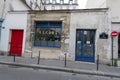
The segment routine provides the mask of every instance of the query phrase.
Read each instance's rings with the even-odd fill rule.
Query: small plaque
[[[104,32],[100,34],[99,37],[101,39],[108,39],[108,34],[107,34]]]

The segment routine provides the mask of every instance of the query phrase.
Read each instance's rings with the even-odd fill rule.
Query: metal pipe
[[[97,55],[97,72],[99,69],[99,55]]]
[[[65,60],[64,64],[65,62],[64,66],[66,67],[67,62],[66,64],[67,54],[65,52]]]
[[[40,52],[39,50],[38,62],[37,64],[41,63],[40,62]]]

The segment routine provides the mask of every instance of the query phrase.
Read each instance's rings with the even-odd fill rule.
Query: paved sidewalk
[[[40,59],[40,63],[38,66],[37,62],[38,64],[38,59],[36,58],[32,58],[32,59],[28,57],[16,57],[16,61],[14,62],[13,56],[0,56],[0,64],[10,65],[14,65],[23,67],[36,68],[41,69],[45,69],[59,71],[69,72],[83,74],[95,75],[104,76],[115,77],[119,77],[120,79],[120,68],[116,67],[113,67],[101,64],[99,66],[99,71],[96,70],[96,64],[94,63],[78,62],[72,61],[67,61],[67,65],[68,66],[64,67],[64,61],[62,60],[52,60]]]

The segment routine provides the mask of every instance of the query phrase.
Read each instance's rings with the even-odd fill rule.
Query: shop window
[[[35,33],[34,46],[41,47],[56,47],[60,48],[61,46],[61,28],[62,30],[61,22],[36,22],[35,31]]]

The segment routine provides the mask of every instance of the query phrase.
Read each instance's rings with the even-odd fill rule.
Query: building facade
[[[86,6],[87,10],[89,8],[107,8],[107,3],[106,5],[107,1],[108,0],[93,0],[95,1],[91,0],[87,0]]]
[[[46,9],[49,10],[58,10],[71,9],[78,9],[78,2],[75,0],[43,0],[43,3]]]
[[[12,33],[13,35],[16,33],[13,33],[20,30],[21,38],[25,36],[26,35],[21,32],[26,32],[26,29],[25,31],[27,24],[27,10],[29,10],[29,7],[25,6],[27,5],[23,3],[23,0],[5,0],[2,2],[5,2],[0,4],[2,4],[1,7],[3,4],[3,9],[0,10],[2,10],[0,14],[2,14],[2,19],[0,19],[0,24],[2,21],[1,29],[0,28],[1,33],[0,38],[1,36],[0,41],[0,52],[5,54],[9,54],[8,55],[13,53],[17,53],[15,50],[17,49],[15,45],[17,45],[16,42],[14,46],[14,40],[13,43],[12,47],[15,47],[12,49],[10,49],[11,44],[12,40],[12,38],[16,38],[14,37],[12,37]],[[24,40],[23,40],[20,42],[18,43],[23,47],[18,48],[19,51],[19,49],[21,50],[23,49],[24,50]],[[23,51],[21,52],[22,54],[23,52]],[[17,12],[13,12],[16,11],[17,11]],[[23,11],[21,12],[18,11]],[[7,2],[8,1],[10,2]],[[19,32],[18,33],[19,35]],[[16,39],[17,41],[17,38]]]
[[[120,2],[119,0],[113,1],[115,0],[93,0],[95,1],[91,0],[88,0],[88,2],[86,6],[86,8],[92,9],[93,8],[104,8],[102,7],[107,8],[109,8],[109,10],[111,18],[111,32],[114,31],[118,32],[118,36],[114,38],[113,43],[113,53],[114,59],[118,59],[119,61],[120,57],[120,11],[118,9],[120,6],[119,4]]]
[[[25,43],[26,47],[25,46],[26,50],[32,51],[32,53],[23,53],[29,55],[32,55],[33,57],[37,57],[40,50],[42,56],[40,57],[50,59],[48,58],[55,59],[62,59],[64,58],[64,54],[67,53],[68,59],[71,60],[80,61],[91,62],[95,62],[96,60],[96,56],[100,54],[100,58],[101,62],[110,62],[111,56],[111,47],[109,43],[111,43],[110,35],[111,27],[108,10],[107,8],[105,9],[100,9],[80,10],[69,10],[71,11],[65,10],[44,11],[36,11],[30,12],[28,20],[29,20],[26,34],[27,34]],[[99,36],[102,35],[102,37]]]
[[[7,12],[9,9],[9,8],[8,4],[9,6],[9,1],[7,1],[1,0],[0,3],[0,42],[1,40],[1,34],[2,24],[4,20],[5,16],[6,18]]]
[[[0,31],[2,32],[1,39],[0,50],[4,52],[9,55],[13,55],[15,54],[18,56],[34,57],[38,57],[39,52],[39,50],[41,54],[41,58],[50,59],[64,59],[64,55],[67,54],[67,59],[70,60],[77,61],[92,62],[96,62],[97,56],[98,54],[100,57],[100,61],[106,63],[110,63],[111,59],[111,39],[110,34],[112,29],[111,26],[111,15],[108,8],[88,9],[65,10],[39,10],[41,11],[35,10],[29,10],[29,8],[23,4],[16,8],[14,4],[12,10],[14,11],[9,11],[9,13],[7,14],[2,26],[4,26],[4,28]],[[20,4],[22,3],[20,2],[15,2]]]

